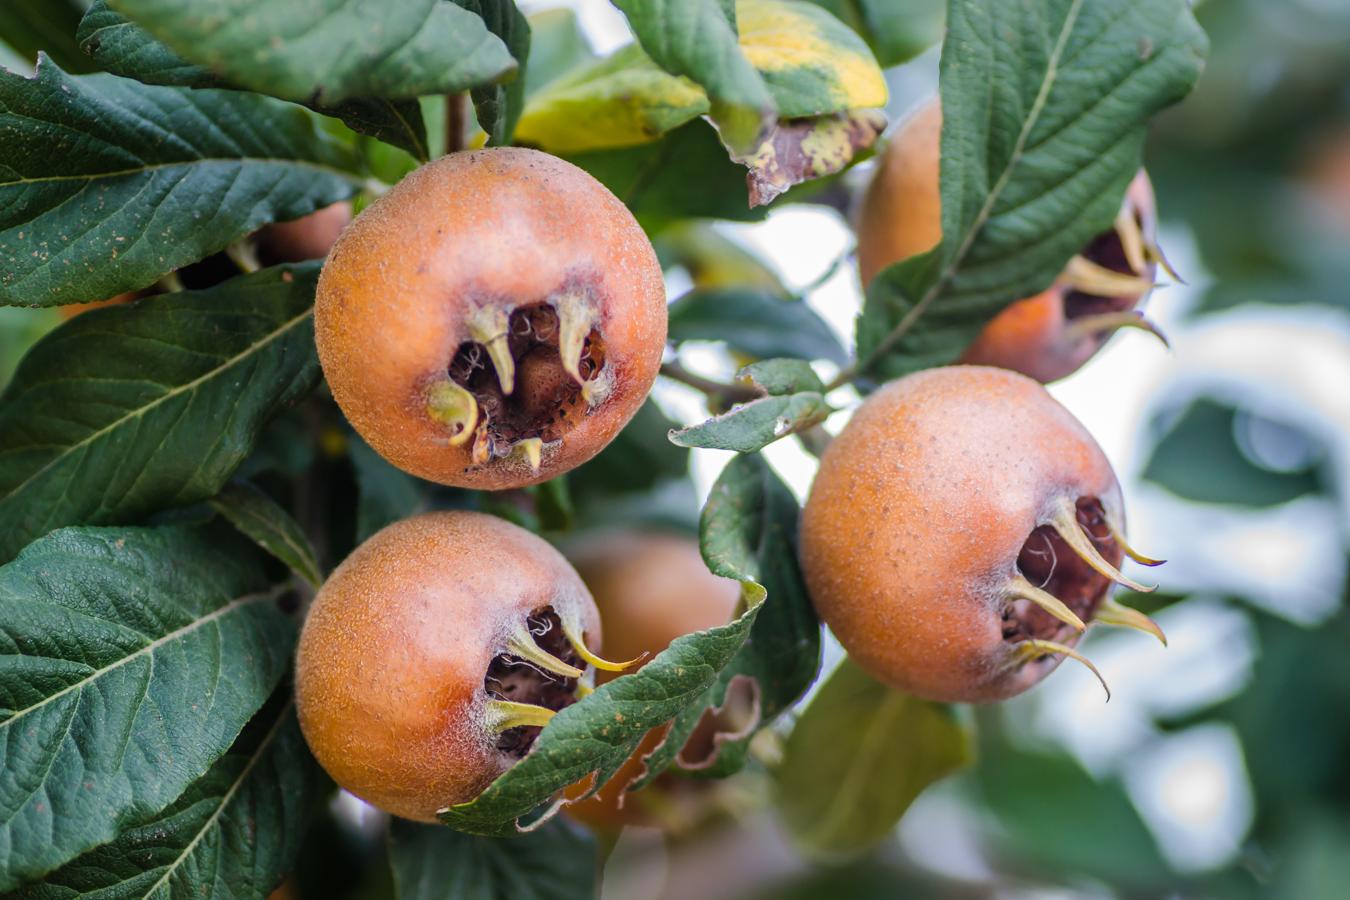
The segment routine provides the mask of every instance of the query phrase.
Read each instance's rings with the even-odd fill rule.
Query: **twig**
[[[454,153],[465,149],[467,137],[468,109],[468,94],[464,91],[446,95],[445,146],[445,154]]]
[[[730,384],[708,379],[690,372],[677,362],[661,364],[660,374],[675,381],[685,384],[700,391],[711,398],[718,398],[730,403],[748,402],[761,397],[762,392],[748,385]]]

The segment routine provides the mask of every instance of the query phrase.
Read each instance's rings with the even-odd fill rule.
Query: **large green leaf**
[[[804,359],[825,359],[841,364],[847,355],[833,331],[809,306],[799,301],[784,299],[768,291],[732,287],[723,289],[697,290],[678,298],[669,307],[669,336],[672,341],[699,340],[725,342],[730,348],[756,358],[793,357]]]
[[[458,5],[481,16],[489,31],[503,42],[516,62],[519,70],[513,79],[504,84],[489,83],[473,87],[471,93],[479,126],[486,132],[488,145],[496,146],[510,143],[524,106],[527,67],[530,54],[531,30],[529,22],[519,10],[513,0],[452,0]]]
[[[785,395],[767,396],[741,404],[704,422],[671,431],[669,440],[680,446],[730,450],[742,453],[753,453],[780,439],[810,428],[824,421],[833,411],[820,392],[803,392]]]
[[[301,527],[289,513],[258,488],[246,482],[237,481],[227,486],[210,501],[211,506],[242,533],[271,554],[316,588],[322,584],[323,575],[313,547]]]
[[[98,847],[46,876],[41,883],[18,890],[14,900],[72,900],[83,897],[266,896],[290,870],[322,783],[318,768],[305,745],[291,703],[273,703],[255,718],[238,742],[168,808],[125,830],[111,843]]]
[[[934,250],[884,270],[871,284],[858,329],[860,368],[890,377],[954,361],[990,318],[1015,299],[1041,292],[1091,238],[1111,226],[1128,182],[1138,169],[1149,116],[1184,96],[1199,75],[1207,43],[1185,0],[1138,0],[1124,5],[1114,0],[952,0],[940,79],[944,118],[941,146],[942,241]]]
[[[255,0],[217,0],[204,6],[199,0],[114,0],[110,3],[176,52],[240,86],[290,100],[331,105],[356,96],[411,100],[421,95],[450,93],[497,81],[516,72],[516,64],[504,42],[488,30],[480,16],[445,0],[311,0],[305,3],[260,3]]]
[[[0,5],[0,40],[31,62],[36,59],[39,52],[45,53],[68,71],[77,72],[89,72],[95,70],[88,58],[81,52],[76,39],[76,30],[83,11],[81,0],[8,0]]]
[[[837,858],[864,854],[891,832],[917,796],[932,783],[971,763],[974,757],[972,734],[951,708],[913,697],[878,683],[846,658],[828,679],[793,726],[777,776],[779,809],[795,842],[813,856]]]
[[[941,39],[946,3],[942,0],[830,0],[810,0],[828,10],[864,38],[875,54],[880,65],[888,67],[907,61]]]
[[[228,88],[234,86],[205,67],[190,62],[156,39],[147,31],[107,5],[107,0],[95,0],[80,23],[77,36],[81,47],[103,70],[149,84],[204,88]],[[312,109],[338,118],[359,133],[367,134],[406,150],[421,161],[429,158],[425,125],[417,100],[390,100],[379,98],[352,98],[330,106],[304,101]]]
[[[721,706],[734,677],[752,680],[758,697],[759,724],[777,714],[807,687],[818,666],[819,629],[801,584],[792,547],[795,536],[797,508],[794,498],[760,459],[742,456],[724,472],[705,513],[703,547],[714,573],[742,580],[745,612],[729,624],[680,637],[638,671],[606,683],[589,696],[559,712],[544,729],[528,755],[489,786],[476,800],[441,812],[442,821],[460,830],[492,837],[515,834],[518,820],[552,799],[562,789],[596,772],[595,786],[605,784],[649,730],[674,719],[668,740],[649,758],[649,778],[670,765],[708,707]],[[749,731],[723,743],[714,765],[719,773],[734,770],[743,760]],[[764,604],[765,589],[756,579],[776,591],[773,599]],[[764,629],[755,624],[760,613],[772,616]]]
[[[314,116],[300,107],[241,92],[152,87],[107,75],[69,76],[44,59],[31,79],[0,70],[0,257],[7,261],[0,276],[0,304],[42,306],[97,300],[144,287],[171,271],[209,255],[271,220],[296,218],[354,194],[360,185],[355,155],[317,128]]]
[[[686,76],[706,89],[711,105],[711,114],[728,148],[737,156],[746,156],[756,149],[775,117],[775,103],[766,83],[739,47],[733,5],[729,0],[613,0],[627,16],[644,50],[657,64],[673,74]]]
[[[0,891],[9,890],[117,837],[124,827],[140,824],[172,802],[225,752],[286,671],[294,638],[294,624],[281,610],[263,574],[258,552],[229,529],[64,529],[37,542],[0,571],[0,606],[5,612],[0,637],[0,833]]]
[[[430,826],[395,818],[389,833],[390,860],[398,900],[575,900],[597,896],[597,850],[594,839],[572,824],[555,820],[537,831],[514,839],[488,838],[463,834],[444,827]]]
[[[31,350],[0,399],[0,560],[10,559],[23,545],[55,527],[72,524],[107,524],[131,521],[166,506],[189,503],[213,496],[247,455],[271,414],[310,391],[320,374],[313,343],[311,308],[318,264],[268,269],[203,291],[172,294],[83,313],[49,334]]]

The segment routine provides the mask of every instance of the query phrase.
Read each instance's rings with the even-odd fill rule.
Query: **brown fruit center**
[[[1137,295],[1102,296],[1071,288],[1064,296],[1063,306],[1066,320],[1070,320],[1132,309],[1139,300]],[[1081,254],[1089,261],[1117,273],[1132,276],[1143,274],[1135,270],[1128,260],[1123,241],[1117,231],[1113,228],[1099,234],[1091,240]],[[1135,218],[1142,229],[1143,222],[1136,211]]]
[[[528,661],[510,654],[500,654],[493,659],[485,676],[483,689],[494,699],[534,705],[557,711],[576,701],[577,679],[564,677],[541,669]],[[531,612],[527,620],[527,626],[537,646],[571,666],[583,668],[585,664],[565,636],[560,618],[550,605]],[[504,730],[498,737],[497,750],[520,759],[527,753],[542,730],[540,726],[520,726]]]
[[[1051,525],[1042,525],[1033,530],[1021,549],[1017,562],[1018,569],[1029,582],[1055,596],[1085,622],[1090,622],[1111,586],[1112,581],[1094,569],[1077,554]],[[1003,613],[1003,639],[1011,644],[1029,639],[1061,641],[1076,633],[1074,629],[1029,600],[1018,599],[1006,604]],[[1076,503],[1077,521],[1105,558],[1118,563],[1122,553],[1109,528],[1101,502],[1095,497],[1079,498]]]
[[[485,423],[492,455],[503,455],[517,442],[535,437],[547,444],[560,438],[588,411],[580,383],[565,370],[560,355],[560,331],[558,314],[547,302],[512,310],[507,324],[507,346],[514,365],[514,390],[506,394],[485,345],[471,340],[461,344],[447,369],[450,379],[473,394]],[[605,366],[605,346],[599,331],[592,328],[586,337],[577,367],[584,381],[590,379]]]

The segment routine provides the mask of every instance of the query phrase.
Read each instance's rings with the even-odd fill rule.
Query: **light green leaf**
[[[359,162],[348,149],[316,128],[315,116],[300,107],[241,92],[152,87],[108,75],[69,76],[45,59],[31,79],[0,70],[0,256],[7,262],[0,274],[0,304],[45,306],[99,300],[148,286],[164,275],[215,252],[270,221],[294,219],[353,195],[360,187]]]
[[[876,55],[878,63],[884,67],[895,66],[909,60],[941,39],[945,17],[945,0],[832,0],[810,0],[829,11],[865,39]]]
[[[112,0],[111,4],[181,56],[242,87],[294,101],[333,105],[350,98],[366,96],[410,100],[422,95],[450,93],[494,82],[515,74],[517,65],[503,41],[488,31],[481,17],[445,0],[311,0],[305,3],[259,3],[254,0],[217,0],[204,6],[199,0]]]
[[[778,440],[816,425],[828,418],[832,411],[822,395],[816,391],[778,396],[768,396],[739,405],[729,411],[699,424],[672,431],[669,440],[680,446],[732,450],[742,453],[753,453]]]
[[[751,385],[770,395],[785,395],[803,392],[824,392],[825,386],[807,361],[799,359],[768,359],[748,365],[737,373],[736,380]]]
[[[184,292],[86,312],[48,334],[28,354],[0,399],[0,560],[7,560],[32,539],[62,525],[128,522],[168,506],[187,504],[213,496],[250,452],[259,432],[275,412],[306,394],[319,379],[311,313],[318,264],[273,268],[198,292]]]
[[[974,762],[973,736],[951,708],[915,698],[876,682],[846,658],[827,680],[794,725],[785,747],[784,759],[776,772],[778,803],[784,821],[795,843],[813,857],[844,858],[864,854],[891,832],[917,796],[932,783]]]
[[[1186,0],[1036,0],[1015,4],[982,0],[952,0],[941,66],[941,99],[944,116],[941,151],[942,241],[933,251],[889,267],[872,282],[858,327],[859,369],[888,378],[955,360],[988,320],[1010,302],[1045,290],[1086,242],[1112,225],[1127,184],[1139,168],[1149,117],[1187,94],[1199,75],[1207,44]]]
[[[0,571],[0,606],[6,613],[0,640],[0,765],[7,777],[0,796],[0,891],[7,891],[117,837],[126,827],[141,823],[170,804],[226,751],[247,721],[260,708],[289,665],[295,630],[263,575],[258,552],[230,530],[176,527],[159,529],[65,529],[36,542]]]
[[[113,842],[94,849],[11,896],[15,900],[72,900],[83,897],[166,897],[220,892],[232,896],[266,897],[292,867],[323,782],[318,767],[304,743],[292,705],[274,701],[253,720],[237,744],[166,809],[121,832]]]
[[[227,486],[210,501],[211,506],[240,531],[315,587],[322,585],[323,577],[315,552],[303,530],[293,517],[262,491],[247,482],[235,482]]]

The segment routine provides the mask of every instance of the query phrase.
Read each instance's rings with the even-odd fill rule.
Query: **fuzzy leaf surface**
[[[260,3],[255,0],[221,0],[205,5],[195,0],[114,0],[110,5],[143,27],[177,53],[244,88],[290,100],[331,105],[356,97],[411,99],[425,95],[450,93],[498,81],[515,73],[516,63],[507,47],[474,12],[444,0],[311,0],[305,3]]]
[[[888,836],[917,796],[930,784],[974,762],[973,736],[951,708],[913,697],[878,683],[846,658],[828,679],[793,726],[777,776],[779,809],[794,842],[812,856],[837,859],[861,855]]]
[[[200,65],[190,62],[155,38],[147,31],[107,5],[107,0],[96,0],[80,22],[77,36],[81,47],[103,70],[149,84],[201,88],[230,88],[232,84]],[[312,110],[338,118],[354,130],[406,150],[419,160],[428,160],[426,126],[417,100],[393,100],[369,97],[348,99],[331,106],[305,102]]]
[[[46,306],[92,301],[148,286],[163,275],[217,251],[270,221],[296,218],[353,195],[359,187],[358,161],[348,148],[316,127],[316,118],[304,109],[246,92],[151,87],[109,75],[70,76],[45,59],[30,79],[0,69],[0,257],[8,261],[0,275],[0,305]]]
[[[211,506],[247,537],[286,565],[316,588],[322,584],[323,576],[314,549],[301,527],[290,514],[267,495],[252,484],[237,481],[228,485],[210,501]]]
[[[1185,96],[1199,76],[1208,43],[1186,0],[1029,0],[1023,4],[991,0],[952,0],[940,69],[941,99],[944,117],[941,145],[942,242],[932,251],[888,267],[870,285],[857,333],[861,369],[889,378],[954,361],[988,320],[1010,302],[1045,290],[1088,240],[1111,227],[1127,185],[1139,167],[1149,117]]]
[[[817,391],[768,396],[739,405],[702,423],[675,430],[670,433],[670,440],[680,446],[731,450],[742,453],[753,453],[778,440],[811,427],[825,420],[833,410]]]
[[[389,833],[389,852],[398,900],[568,900],[597,896],[596,840],[583,830],[563,820],[553,820],[535,832],[513,838],[489,838],[461,833],[442,827],[394,819]]]
[[[176,527],[153,529],[64,529],[40,540],[0,570],[0,607],[6,611],[0,634],[0,826],[0,891],[7,891],[117,837],[124,828],[143,822],[170,804],[227,750],[247,721],[261,707],[288,667],[295,625],[277,606],[275,592],[262,574],[259,553],[231,530]]]
[[[311,391],[319,376],[311,313],[318,264],[274,267],[203,291],[175,293],[84,313],[49,333],[26,356],[0,400],[0,560],[10,559],[23,545],[50,530],[64,525],[125,523],[165,507],[213,497],[250,452],[261,430],[277,411]]]
[[[308,818],[321,794],[322,776],[302,737],[292,704],[270,704],[254,719],[234,747],[166,809],[123,831],[113,842],[94,849],[14,895],[14,900],[72,900],[83,897],[266,896],[291,871]],[[263,733],[250,741],[255,728]]]

